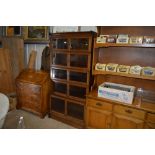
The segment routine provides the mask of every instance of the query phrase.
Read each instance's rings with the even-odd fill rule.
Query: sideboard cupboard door
[[[144,121],[143,121],[139,119],[134,118],[122,115],[116,114],[113,115],[112,124],[112,128],[117,129],[142,129],[144,124]]]
[[[155,114],[153,113],[147,113],[147,116],[145,124],[145,128],[150,129],[155,129]]]
[[[144,128],[147,129],[155,129],[155,123],[152,123],[146,122]]]
[[[112,112],[99,110],[91,107],[87,107],[86,120],[86,124],[87,128],[92,128],[99,129],[110,128],[111,121],[112,117]]]

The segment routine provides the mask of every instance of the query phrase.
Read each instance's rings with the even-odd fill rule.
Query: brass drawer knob
[[[127,109],[127,110],[124,111],[131,114],[132,112],[132,110]]]
[[[98,106],[102,106],[102,104],[98,102],[95,104]]]

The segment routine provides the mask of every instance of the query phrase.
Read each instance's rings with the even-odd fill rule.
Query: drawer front
[[[30,95],[31,94],[40,95],[41,91],[41,86],[32,84],[24,83],[19,82],[18,84],[17,82],[17,87],[18,91],[21,91],[23,95],[27,95],[25,94]]]
[[[95,107],[95,108],[109,111],[112,111],[112,104],[105,102],[100,101],[91,99],[87,99],[87,106]]]
[[[17,83],[17,84],[18,100],[22,108],[23,107],[28,109],[32,109],[36,111],[40,111],[41,107],[41,86],[36,85],[32,84],[24,83],[21,82]]]
[[[41,104],[37,102],[33,102],[29,100],[26,100],[22,101],[22,107],[27,109],[31,109],[35,111],[40,112],[41,108]]]
[[[155,114],[149,113],[148,113],[147,117],[147,121],[151,123],[155,123]]]
[[[114,110],[115,113],[121,114],[131,117],[139,118],[140,119],[144,119],[145,117],[145,112],[144,111],[131,108],[123,106],[117,105],[115,105]]]

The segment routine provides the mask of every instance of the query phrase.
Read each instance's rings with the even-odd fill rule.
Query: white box
[[[103,82],[100,86],[99,84],[98,91],[98,97],[101,97],[117,101],[125,103],[132,104],[134,95],[135,87],[133,86],[131,86],[119,84],[107,82],[104,83]]]

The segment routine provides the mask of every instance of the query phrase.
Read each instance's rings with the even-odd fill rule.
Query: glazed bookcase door
[[[51,78],[53,79],[57,79],[66,81],[67,79],[67,70],[62,69],[58,68],[60,69],[56,68],[51,68]]]
[[[53,82],[53,90],[54,94],[56,94],[62,96],[67,96],[67,83],[60,82],[54,81]]]
[[[69,85],[69,96],[73,97],[71,98],[76,98],[84,100],[86,97],[86,93],[87,89],[84,87],[72,85]]]
[[[55,49],[68,49],[69,47],[69,40],[66,38],[55,38],[57,39],[52,39],[52,48]]]
[[[71,38],[70,41],[70,49],[73,50],[89,50],[89,38]]]
[[[89,65],[88,61],[89,63],[89,56],[84,54],[71,54],[70,57],[70,67],[81,68],[86,68],[87,69]]]
[[[87,83],[87,75],[88,77],[87,72],[86,73],[74,71],[70,71],[69,74],[69,81],[73,81],[78,82]]]
[[[65,112],[65,100],[63,98],[59,98],[54,96],[51,97],[50,110],[53,112],[57,112],[55,113],[63,114],[64,116]]]
[[[84,118],[84,106],[77,103],[73,101],[67,101],[67,115],[74,118],[81,120],[85,119]]]
[[[52,65],[58,66],[67,67],[67,63],[68,59],[67,56],[68,58],[67,53],[57,52],[53,52],[52,57]]]

